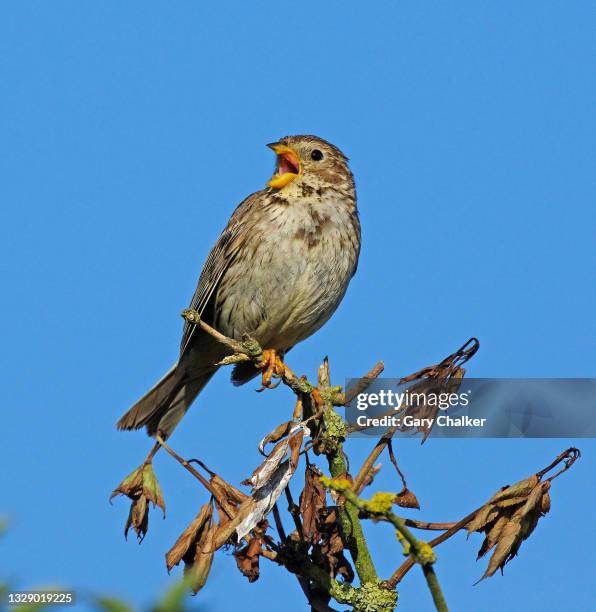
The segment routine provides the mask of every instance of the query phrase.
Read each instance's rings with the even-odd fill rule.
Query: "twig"
[[[346,392],[341,405],[346,405],[359,394],[368,388],[374,379],[375,379],[384,371],[384,363],[380,361],[363,377],[362,377],[356,385]]]
[[[421,566],[434,602],[436,609],[441,612],[448,612],[448,608],[437,577],[434,570],[433,566],[429,564]]]
[[[210,326],[201,319],[200,315],[196,310],[190,309],[186,309],[181,312],[181,316],[190,323],[198,327],[210,335],[220,343],[228,347],[232,353],[237,353],[246,354],[246,348],[240,343],[222,334]]]
[[[295,504],[289,486],[286,486],[285,493],[288,504],[288,510],[294,521],[295,526],[301,541],[304,542],[304,534],[302,525],[300,517],[300,511],[299,507]]]
[[[278,534],[282,543],[286,542],[287,538],[280,514],[279,509],[277,504],[274,504],[273,508],[273,512],[274,520]]]
[[[219,499],[218,493],[207,479],[206,479],[196,470],[192,466],[189,462],[181,457],[164,442],[160,436],[156,436],[157,443],[162,447],[173,457],[203,485],[215,499]],[[220,504],[229,519],[235,518],[226,510],[225,506]]]
[[[147,456],[144,461],[144,465],[145,464],[151,463],[153,458],[160,448],[161,446],[159,442],[156,442]]]
[[[278,534],[283,546],[287,541],[287,536],[284,529],[278,506],[276,503],[273,507],[273,512],[274,520]],[[301,588],[307,600],[311,604],[311,592],[309,580],[298,574],[295,574]],[[279,564],[279,555],[276,555],[275,559]]]
[[[547,481],[550,482],[569,469],[573,464],[581,455],[580,450],[574,447],[570,447],[559,455],[551,464],[536,474],[540,480],[547,472],[548,472],[564,460],[565,464],[564,467],[556,473],[548,478]]]
[[[414,519],[409,518],[405,518],[404,522],[408,527],[412,527],[418,529],[424,530],[439,531],[445,531],[450,529],[458,523],[456,521],[446,522],[432,522],[422,521]]]
[[[361,467],[354,481],[353,487],[355,491],[360,492],[361,487],[371,469],[373,468],[374,463],[386,447],[393,434],[396,430],[398,426],[392,426],[383,434]]]
[[[430,541],[429,541],[428,545],[434,548],[454,535],[463,528],[476,516],[477,512],[483,508],[483,505],[469,514],[461,520],[455,523],[450,527],[444,533]],[[394,588],[403,578],[415,563],[410,557],[394,572],[388,581],[388,584]],[[448,523],[438,523],[435,525],[448,525]],[[418,525],[410,525],[417,528],[418,528]],[[406,521],[411,521],[411,519],[406,519]],[[426,529],[426,527],[421,527],[419,528]],[[432,522],[430,525],[434,525]]]
[[[404,475],[399,467],[393,451],[393,447],[391,438],[390,437],[387,443],[387,448],[391,461],[399,476],[402,483],[403,490],[407,490],[407,483]]]

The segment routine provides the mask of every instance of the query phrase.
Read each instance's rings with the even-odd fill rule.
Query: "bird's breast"
[[[243,238],[244,246],[224,276],[217,294],[216,307],[218,327],[223,332],[236,338],[248,332],[267,348],[286,349],[312,334],[331,316],[341,300],[356,266],[360,242],[359,226],[353,210],[353,202],[305,200],[297,204],[275,204],[264,208],[260,217]]]

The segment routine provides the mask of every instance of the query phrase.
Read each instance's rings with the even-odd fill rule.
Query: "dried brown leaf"
[[[511,497],[513,498],[505,499],[501,500],[495,503],[494,505],[499,508],[505,508],[522,504],[526,502],[527,497]]]
[[[243,575],[247,577],[250,583],[255,582],[259,577],[259,558],[262,553],[262,540],[257,537],[252,537],[246,546],[235,551],[234,554],[238,568]]]
[[[290,462],[295,471],[299,461],[299,457],[305,432],[304,429],[300,428],[295,435],[289,436]]]
[[[258,466],[250,477],[242,482],[242,484],[250,485],[254,491],[270,480],[272,475],[287,455],[289,442],[287,437],[276,444],[263,463]]]
[[[315,465],[309,464],[305,471],[305,483],[304,488],[300,496],[299,505],[300,511],[302,518],[302,527],[305,540],[309,542],[314,542],[318,540],[320,536],[318,528],[319,515],[322,509],[326,507],[326,488],[321,484],[320,479],[322,472]]]
[[[326,572],[333,577],[341,576],[348,582],[354,581],[354,572],[352,567],[344,554],[344,543],[340,526],[336,507],[325,507],[320,509],[318,520],[318,528],[320,536],[319,542],[314,543],[312,553],[315,563],[325,568]]]
[[[548,491],[551,485],[549,481],[540,484],[538,476],[534,476],[509,487],[505,487],[491,498],[489,502],[479,511],[474,519],[467,525],[468,532],[477,531],[485,533],[485,538],[478,553],[478,558],[483,557],[489,550],[494,549],[487,568],[481,580],[491,576],[499,569],[503,570],[504,566],[516,555],[523,541],[529,537],[536,527],[539,520],[550,509],[550,497]]]
[[[533,476],[503,488],[492,497],[489,501],[496,502],[507,499],[522,497],[527,497],[538,483],[539,479],[537,475],[533,475]]]
[[[276,444],[263,463],[256,468],[251,476],[241,483],[252,486],[253,492],[269,482],[281,463],[285,458],[289,449],[291,450],[292,462],[295,468],[297,465],[300,448],[304,434],[308,432],[307,426],[301,424],[293,426],[287,437]]]
[[[475,531],[481,532],[485,526],[497,518],[498,514],[498,509],[491,503],[489,502],[479,510],[474,518],[466,527],[468,534],[470,534]]]
[[[495,546],[504,527],[509,521],[509,516],[504,515],[497,518],[497,519],[490,527],[486,533],[486,536],[478,553],[477,560],[483,556]]]
[[[279,425],[273,430],[264,437],[259,444],[258,449],[261,454],[265,455],[264,448],[267,444],[271,442],[275,443],[277,442],[290,433],[293,424],[292,421],[288,421]]]
[[[202,506],[199,512],[190,524],[181,535],[166,555],[166,563],[168,572],[184,558],[186,564],[191,564],[194,559],[196,545],[205,530],[208,530],[212,519],[212,505],[209,503]]]
[[[229,503],[238,504],[242,503],[248,496],[244,493],[224,480],[216,474],[214,474],[210,481],[213,486],[225,496]]]
[[[132,527],[136,534],[139,541],[143,540],[148,530],[148,518],[149,510],[146,498],[145,499],[144,495],[132,500],[132,501],[124,531],[125,538],[127,538],[129,529]]]
[[[414,493],[405,487],[400,493],[395,496],[394,503],[401,507],[407,508],[411,508],[420,509],[419,503]]]
[[[151,462],[146,462],[129,474],[111,494],[110,499],[118,495],[127,496],[132,501],[124,532],[126,538],[131,526],[141,542],[148,530],[149,502],[161,508],[165,518],[165,504],[162,493]]]
[[[540,502],[542,497],[543,491],[544,486],[550,487],[550,483],[547,482],[542,485],[537,486],[532,490],[528,496],[525,504],[521,510],[521,515],[525,516],[529,513],[535,510],[537,506],[540,507]]]
[[[492,576],[497,569],[501,568],[516,554],[521,538],[521,534],[522,528],[519,516],[516,516],[505,524],[500,534],[493,554],[490,560],[486,571],[482,579]]]
[[[210,522],[205,530],[203,529],[200,537],[196,544],[195,553],[192,564],[185,567],[185,575],[191,577],[191,588],[195,594],[200,591],[205,584],[209,575],[215,551],[214,542],[216,527],[214,523]]]

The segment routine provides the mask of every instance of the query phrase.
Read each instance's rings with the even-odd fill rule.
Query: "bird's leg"
[[[285,374],[285,366],[282,359],[275,349],[264,349],[262,355],[263,355],[262,360],[259,366],[263,371],[262,374],[262,389],[269,388],[274,388],[280,383],[272,384],[271,380],[273,376],[280,378]]]

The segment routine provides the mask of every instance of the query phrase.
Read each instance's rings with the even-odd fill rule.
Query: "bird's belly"
[[[314,333],[329,319],[342,299],[354,270],[356,254],[345,251],[345,245],[331,232],[317,245],[309,247],[304,240],[278,240],[275,249],[268,244],[255,249],[248,273],[246,265],[232,265],[226,274],[225,291],[218,292],[217,327],[225,334],[238,339],[247,332],[265,348],[287,349]]]

